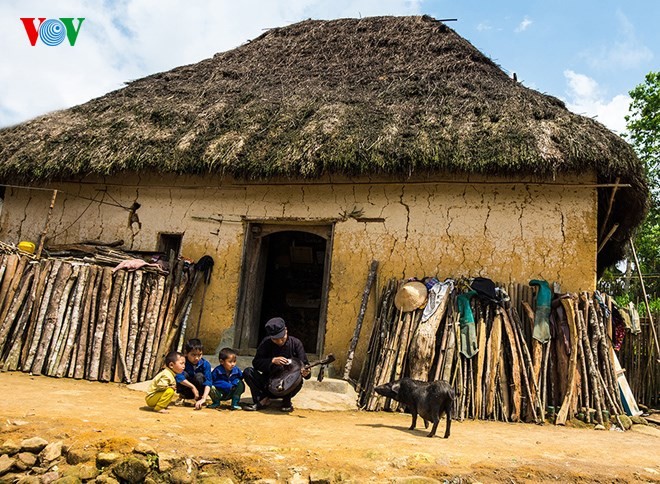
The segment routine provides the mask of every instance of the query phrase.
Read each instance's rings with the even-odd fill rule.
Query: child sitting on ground
[[[168,413],[167,407],[175,395],[176,381],[176,376],[184,371],[185,363],[185,357],[180,353],[176,351],[171,351],[165,358],[165,362],[166,368],[156,375],[149,386],[145,400],[148,406],[158,413]]]
[[[219,353],[220,364],[212,371],[212,383],[211,398],[214,402],[208,408],[218,408],[221,401],[227,400],[231,400],[230,410],[239,410],[243,408],[239,405],[241,396],[245,389],[242,371],[236,366],[237,358],[236,352],[230,348],[222,348]]]
[[[210,392],[212,382],[211,377],[211,366],[209,362],[203,358],[203,346],[201,340],[194,338],[188,341],[185,346],[185,367],[184,372],[176,376],[177,384],[177,392],[185,399],[195,399],[195,409],[198,410],[205,404]]]

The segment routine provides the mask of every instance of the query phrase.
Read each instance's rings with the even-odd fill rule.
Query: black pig
[[[445,381],[424,382],[406,377],[400,380],[377,386],[374,390],[379,394],[397,401],[405,405],[412,414],[412,422],[410,430],[415,429],[418,413],[425,422],[425,428],[428,428],[428,422],[434,422],[428,437],[434,437],[441,415],[446,413],[446,428],[444,438],[450,437],[451,417],[455,395],[454,389]]]

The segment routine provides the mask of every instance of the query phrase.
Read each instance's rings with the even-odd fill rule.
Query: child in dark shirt
[[[212,387],[210,395],[213,402],[208,408],[218,408],[221,401],[227,400],[231,401],[231,410],[239,410],[242,408],[239,404],[241,396],[245,389],[242,371],[236,366],[237,358],[236,352],[230,348],[222,348],[219,353],[220,364],[212,370]]]
[[[185,367],[184,371],[176,376],[177,386],[177,391],[184,399],[195,399],[195,409],[198,410],[205,404],[210,392],[212,382],[211,375],[211,366],[209,362],[203,358],[203,346],[201,340],[194,338],[186,342],[184,354],[186,358]]]

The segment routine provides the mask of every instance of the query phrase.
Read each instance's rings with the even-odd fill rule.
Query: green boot
[[[231,410],[241,410],[242,408],[239,404],[240,400],[240,396],[233,396],[231,400]]]

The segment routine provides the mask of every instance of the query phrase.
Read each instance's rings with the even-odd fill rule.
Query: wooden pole
[[[36,254],[37,259],[41,259],[41,254],[43,249],[47,233],[48,232],[54,206],[57,196],[58,191],[53,189],[53,193],[46,220],[42,234],[41,232],[38,248]]]
[[[633,241],[634,240],[630,239],[630,244],[635,261],[636,269],[637,269],[643,294],[649,322],[654,338],[656,352],[657,362],[660,362],[660,346],[652,314],[650,310],[649,299],[645,287],[640,265],[638,259]]]
[[[348,381],[352,366],[356,348],[365,314],[371,290],[376,274],[379,263],[379,260],[373,260],[371,263],[367,279],[363,293],[361,305],[358,315],[353,336],[350,343],[347,359],[344,370],[343,379]]]

